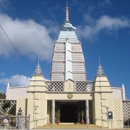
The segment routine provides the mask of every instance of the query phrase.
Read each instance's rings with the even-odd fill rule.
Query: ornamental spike
[[[68,6],[68,2],[66,2],[66,7],[64,8],[65,14],[66,12],[65,23],[69,23],[70,22],[69,19],[69,14],[70,8]]]
[[[42,73],[41,66],[39,64],[39,58],[38,60],[38,65],[36,67],[35,71],[36,75],[40,75]]]
[[[101,65],[100,60],[100,56],[99,59],[99,66],[97,71],[97,75],[101,76],[104,72]]]

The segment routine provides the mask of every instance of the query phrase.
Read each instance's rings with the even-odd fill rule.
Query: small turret
[[[97,74],[94,81],[94,91],[111,91],[110,84],[108,79],[106,75],[103,75],[104,71],[103,71],[100,61],[100,56],[99,59],[99,68],[98,66]]]
[[[43,76],[41,68],[39,64],[39,60],[38,63],[37,67],[36,65],[35,73],[32,77],[30,81],[29,87],[29,91],[46,91],[46,85],[44,76]]]

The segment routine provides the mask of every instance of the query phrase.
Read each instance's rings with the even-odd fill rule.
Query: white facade
[[[15,87],[7,87],[6,92],[6,100],[11,100],[26,99],[28,97],[27,92],[29,88],[28,86],[26,87],[22,86],[18,87],[19,86]],[[123,92],[124,94],[123,88],[117,87],[111,87],[112,94],[112,98],[115,99],[125,100],[123,98]],[[94,87],[90,86],[86,88],[86,91],[93,91],[91,89]],[[67,91],[70,92],[70,91],[71,90]],[[73,91],[76,89],[72,88],[75,89]]]

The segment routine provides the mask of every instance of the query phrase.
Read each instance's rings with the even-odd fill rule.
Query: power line
[[[9,37],[1,25],[0,26],[1,28],[4,33],[11,44],[14,48],[15,50],[16,51],[23,61],[28,67],[32,72],[32,70],[31,68],[26,61],[24,59],[20,53],[14,45],[12,41],[11,41]]]

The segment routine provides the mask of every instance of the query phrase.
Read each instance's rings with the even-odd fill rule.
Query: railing
[[[100,122],[100,126],[101,128],[106,127],[110,128],[111,129],[119,129],[126,128],[124,129],[128,128],[129,130],[130,126],[130,120],[129,120],[125,122],[123,121],[125,120],[111,120],[107,119],[109,120],[103,119],[95,118],[95,124],[98,120]],[[106,124],[106,125],[105,126],[105,124]]]
[[[25,130],[29,130],[30,126],[30,116],[19,116],[21,115],[15,116],[4,116],[4,115],[0,117],[0,129],[10,129],[8,130],[12,129],[10,130],[15,129],[21,130],[19,129]]]
[[[47,117],[39,119],[35,119],[31,121],[30,122],[30,123],[34,123],[34,128],[37,128],[38,126],[38,121],[42,121],[40,120],[45,121],[46,119],[47,124],[50,124],[51,119],[48,115]]]

